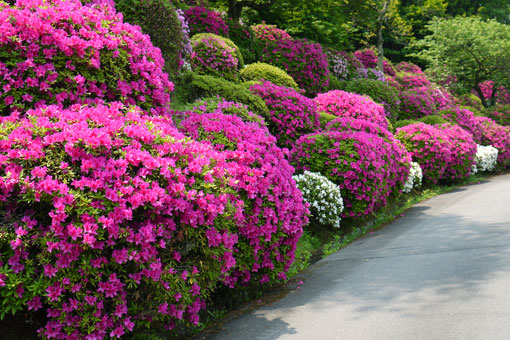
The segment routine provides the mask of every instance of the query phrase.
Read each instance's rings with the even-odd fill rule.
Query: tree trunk
[[[381,21],[378,23],[377,38],[378,60],[378,62],[377,67],[380,72],[384,72],[384,47],[383,28],[383,24]]]
[[[241,3],[240,3],[236,0],[228,0],[228,16],[233,20],[236,22],[238,22],[240,18],[242,7],[243,7]]]
[[[486,109],[487,107],[488,109],[489,105],[483,94],[483,92],[478,84],[478,82],[475,88],[474,88],[478,95],[481,100],[482,104]]]

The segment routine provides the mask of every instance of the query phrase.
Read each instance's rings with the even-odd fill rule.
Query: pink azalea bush
[[[286,71],[308,95],[313,96],[325,89],[329,83],[329,72],[328,59],[320,44],[311,43],[306,40],[296,39],[286,39],[272,40],[268,38],[264,41],[264,46],[262,50],[261,61],[278,67]]]
[[[415,88],[424,87],[429,87],[432,85],[426,76],[422,73],[398,72],[394,77],[398,84],[399,84],[399,88],[405,90]]]
[[[230,36],[229,35],[229,30],[228,26],[223,19],[220,13],[210,10],[202,6],[195,6],[191,7],[184,11],[184,15],[189,25],[190,31],[192,36],[196,34],[203,33],[210,33],[226,37]]]
[[[369,69],[373,69],[377,68],[378,64],[378,57],[375,51],[371,49],[365,49],[359,50],[354,52],[354,56],[363,64],[365,68]],[[383,67],[384,73],[390,76],[395,76],[395,68],[389,61],[385,60],[383,62]]]
[[[301,137],[292,152],[292,158],[299,170],[319,172],[339,186],[345,207],[342,217],[359,217],[373,213],[379,207],[385,205],[390,194],[395,191],[400,192],[408,175],[410,159],[403,149],[396,147],[377,134],[380,131],[384,134],[383,130],[375,124],[349,118],[344,118],[336,123],[338,131],[334,130],[314,133]],[[364,132],[368,129],[377,133]],[[350,128],[356,126],[358,130]]]
[[[212,75],[218,77],[225,78],[229,80],[235,80],[238,76],[238,67],[240,66],[239,51],[237,47],[229,40],[213,34],[208,33],[206,34],[198,34],[192,37],[192,52],[190,61],[193,71],[199,74]]]
[[[400,101],[400,110],[399,119],[417,119],[426,116],[435,114],[438,110],[436,99],[433,95],[433,91],[428,87],[424,86],[401,91],[399,95]]]
[[[95,7],[83,6],[77,1],[50,0],[21,0],[13,7],[1,6],[0,11],[0,54],[5,55],[0,61],[0,115],[7,115],[13,112],[23,112],[28,109],[50,104],[66,107],[75,103],[91,104],[123,99],[126,104],[139,106],[146,111],[156,113],[165,113],[170,103],[169,93],[173,90],[173,85],[163,71],[164,61],[159,50],[152,45],[148,36],[141,33],[139,27],[122,22],[122,16],[108,6],[103,6],[101,10]]]
[[[16,289],[22,293],[4,299],[4,305],[30,311],[46,308],[49,321],[39,334],[47,339],[117,338],[148,321],[165,323],[171,329],[178,321],[197,325],[199,312],[204,306],[204,299],[219,279],[226,280],[232,275],[238,238],[234,221],[229,221],[240,201],[229,202],[230,169],[223,156],[205,145],[187,139],[174,128],[169,118],[147,117],[137,108],[128,109],[115,102],[108,107],[84,108],[74,104],[69,110],[60,110],[54,106],[28,111],[26,117],[18,120],[4,119],[1,131],[3,142],[0,148],[0,170],[4,179],[0,183],[1,210],[9,222],[1,226],[0,284],[3,289]]]
[[[499,104],[507,105],[510,104],[510,92],[503,86],[498,86],[495,94],[496,102]],[[484,99],[488,101],[492,98],[494,89],[494,81],[485,81],[479,85],[483,95]]]
[[[338,90],[333,90],[326,93],[319,94],[314,100],[317,106],[318,112],[322,111],[335,116],[344,117],[350,117],[370,121],[386,129],[388,128],[388,121],[386,118],[384,106],[376,103],[367,96],[364,96]]]
[[[279,146],[284,147],[292,148],[295,141],[303,135],[310,133],[320,128],[319,115],[314,101],[302,95],[293,89],[275,85],[267,81],[260,84],[251,85],[250,91],[256,95],[263,99],[269,111],[269,116],[265,119],[269,127],[269,131],[276,137]]]
[[[231,287],[238,279],[244,284],[255,278],[263,282],[285,278],[285,274],[293,260],[297,242],[307,221],[306,215],[308,211],[292,177],[294,170],[289,164],[283,151],[276,146],[276,140],[265,127],[253,122],[245,122],[240,118],[231,114],[199,112],[191,114],[179,124],[181,130],[192,138],[209,144],[223,155],[235,170],[230,185],[244,200],[235,219],[237,225],[239,239],[238,248],[244,251],[235,254],[236,261],[235,276],[227,279]]]
[[[471,134],[460,127],[456,125],[446,124],[434,126],[422,123],[417,123],[402,127],[397,129],[396,136],[406,147],[407,151],[412,155],[413,161],[417,161],[422,169],[424,178],[427,181],[436,183],[439,181],[452,181],[467,177],[471,174],[472,167],[477,148],[476,144]]]
[[[264,23],[260,24],[251,26],[256,38],[264,42],[276,42],[284,40],[292,40],[293,38],[284,30],[279,28],[275,25],[270,25]]]
[[[399,62],[395,67],[398,72],[413,73],[411,74],[420,75],[424,75],[424,73],[420,67],[412,63],[408,62]]]

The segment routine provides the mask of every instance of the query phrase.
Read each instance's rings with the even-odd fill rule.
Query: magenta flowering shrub
[[[378,57],[375,51],[371,49],[365,49],[359,50],[354,52],[354,56],[364,65],[364,68],[371,69],[377,68],[378,64]],[[390,76],[395,76],[396,71],[393,65],[389,61],[385,60],[383,62],[383,67],[384,73]]]
[[[40,331],[41,337],[51,339],[94,339],[117,338],[137,327],[159,322],[171,329],[178,323],[198,324],[198,311],[204,308],[204,300],[219,281],[230,282],[235,275],[238,236],[235,218],[242,214],[243,203],[235,189],[240,185],[234,181],[239,166],[205,144],[189,140],[176,130],[169,117],[148,117],[138,108],[127,109],[117,102],[110,106],[84,107],[75,104],[65,111],[53,106],[28,111],[25,117],[16,120],[4,119],[1,124],[0,167],[0,208],[5,223],[0,226],[0,286],[13,294],[2,294],[1,311],[36,311],[42,308],[46,310],[48,322]],[[282,261],[287,260],[286,254],[280,254]]]
[[[198,34],[192,37],[192,52],[190,61],[192,70],[198,74],[211,75],[229,80],[235,80],[238,76],[238,67],[240,66],[239,51],[237,47],[230,41],[225,38],[213,34],[208,33],[204,34]]]
[[[486,116],[492,119],[499,124],[505,126],[509,126],[510,124],[510,105],[508,105],[496,104],[495,106],[486,110]]]
[[[294,39],[285,39],[281,40],[267,40],[262,52],[261,61],[278,67],[286,71],[302,89],[304,89],[308,95],[313,96],[325,89],[329,83],[329,72],[328,59],[320,44],[311,43],[306,40]]]
[[[189,25],[190,31],[192,36],[201,33],[210,33],[226,37],[230,36],[229,35],[229,30],[228,26],[223,19],[220,13],[210,10],[202,6],[195,6],[187,9],[184,13],[186,19]]]
[[[292,152],[291,159],[295,162],[298,169],[319,172],[339,186],[345,207],[342,217],[359,217],[373,213],[379,207],[385,205],[389,196],[394,190],[401,191],[409,171],[409,162],[404,169],[402,160],[406,158],[399,148],[394,147],[377,134],[363,131],[368,127],[362,126],[362,121],[343,118],[346,125],[340,120],[336,123],[341,131],[325,131],[307,135],[300,138]],[[368,130],[377,131],[377,127],[374,123]],[[358,130],[351,130],[350,126],[356,127],[359,123]]]
[[[13,112],[23,112],[28,109],[50,104],[66,107],[75,103],[92,104],[122,99],[127,105],[139,105],[143,110],[155,113],[165,113],[170,103],[169,93],[173,90],[173,85],[163,71],[164,62],[159,49],[152,45],[148,36],[141,33],[139,27],[122,22],[120,14],[116,14],[110,6],[104,6],[100,9],[88,6],[83,6],[77,1],[50,0],[20,0],[15,7],[0,7],[0,90],[0,115],[7,115]]]
[[[266,43],[274,42],[278,42],[284,40],[291,40],[293,39],[285,30],[277,28],[277,25],[270,25],[264,23],[260,24],[251,26],[256,38]]]
[[[434,126],[422,123],[417,123],[402,127],[397,129],[396,136],[404,145],[414,160],[419,164],[422,169],[424,178],[427,181],[435,183],[439,181],[451,181],[463,178],[470,175],[477,147],[470,133],[455,125],[446,124]]]
[[[417,119],[425,116],[432,115],[438,111],[436,99],[433,95],[433,91],[428,87],[419,87],[401,91],[399,95],[400,101],[400,110],[399,119]]]
[[[423,87],[429,87],[432,85],[426,76],[422,73],[397,72],[394,78],[399,84],[399,88],[404,90]]]
[[[270,131],[276,138],[280,147],[292,148],[295,141],[303,135],[316,131],[320,126],[318,111],[314,101],[302,95],[293,89],[275,85],[267,81],[260,84],[255,84],[250,87],[251,92],[263,99],[269,111],[269,117],[264,117]]]
[[[485,100],[488,101],[494,96],[498,104],[506,105],[510,104],[510,93],[504,86],[500,86],[496,88],[496,94],[493,93],[494,89],[494,81],[485,81],[479,85]]]
[[[209,143],[224,156],[225,160],[235,169],[230,185],[243,199],[243,203],[235,217],[239,238],[237,246],[241,251],[235,254],[236,264],[234,277],[227,278],[226,282],[231,286],[239,279],[244,284],[255,278],[264,283],[271,279],[283,279],[293,260],[297,242],[304,227],[308,222],[306,215],[308,211],[292,177],[294,170],[289,164],[283,151],[276,146],[276,140],[266,128],[254,122],[245,122],[236,115],[217,113],[192,113],[180,123],[180,129],[193,139]]]
[[[383,106],[374,102],[374,101],[367,96],[364,96],[353,93],[346,92],[338,90],[334,90],[326,93],[319,94],[314,100],[317,106],[318,111],[341,117],[350,117],[370,121],[386,129],[388,128],[388,120],[386,119],[385,110]]]
[[[424,75],[424,73],[420,67],[412,63],[406,62],[400,62],[395,66],[396,70],[396,71],[401,72],[409,73],[417,75]]]

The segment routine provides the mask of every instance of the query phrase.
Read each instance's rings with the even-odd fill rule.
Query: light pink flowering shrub
[[[373,213],[377,208],[386,204],[387,199],[392,192],[400,192],[408,175],[410,159],[405,150],[385,140],[387,133],[381,127],[369,122],[348,118],[343,118],[338,120],[330,127],[331,131],[319,132],[301,137],[292,152],[292,159],[296,164],[298,169],[319,172],[338,185],[340,188],[345,207],[342,217],[359,217]]]
[[[406,62],[399,62],[395,67],[398,72],[403,72],[410,73],[418,75],[424,75],[424,74],[421,68],[418,66],[412,63]]]
[[[275,85],[266,81],[261,84],[256,84],[251,86],[250,91],[256,95],[263,99],[269,111],[269,116],[265,120],[268,125],[270,132],[278,139],[278,146],[292,148],[295,141],[303,135],[310,133],[316,130],[320,127],[319,116],[315,103],[310,99],[302,95],[293,89]]]
[[[184,13],[186,19],[189,25],[190,32],[192,36],[196,34],[203,33],[210,33],[226,37],[229,37],[229,27],[222,18],[220,13],[210,10],[202,6],[195,6],[187,9]]]
[[[418,123],[405,126],[397,129],[396,136],[406,147],[409,153],[411,153],[413,160],[420,164],[425,181],[437,183],[439,181],[451,181],[463,178],[469,176],[476,152],[476,145],[470,133],[457,126],[448,124],[436,125],[435,126],[422,123]]]
[[[399,83],[399,88],[404,90],[409,89],[423,87],[429,87],[432,85],[426,76],[422,73],[398,72],[393,78]]]
[[[240,166],[206,145],[187,139],[174,128],[170,118],[146,117],[142,111],[133,107],[128,110],[116,102],[109,107],[82,108],[76,104],[66,111],[53,106],[27,112],[26,117],[16,120],[4,119],[1,125],[0,164],[0,209],[5,222],[0,228],[0,284],[2,291],[19,292],[2,296],[2,311],[8,306],[14,311],[46,309],[49,320],[40,333],[44,338],[71,339],[99,339],[119,337],[137,327],[161,322],[171,328],[177,323],[197,324],[199,311],[204,308],[204,299],[219,281],[230,282],[236,263],[238,236],[236,221],[242,213],[243,203],[235,189],[242,184],[234,183]],[[280,254],[283,262],[288,254]]]
[[[326,93],[319,94],[314,100],[317,106],[319,112],[323,111],[329,114],[341,117],[350,117],[370,121],[386,129],[388,128],[388,121],[386,118],[385,110],[383,106],[374,102],[374,101],[367,96],[364,96],[353,93],[346,92],[338,90],[333,90]]]
[[[232,286],[238,279],[244,284],[255,278],[263,282],[285,278],[285,274],[293,260],[297,242],[307,221],[306,215],[308,211],[292,177],[294,170],[285,158],[284,152],[276,146],[276,140],[267,129],[255,122],[244,122],[238,116],[218,112],[216,113],[190,113],[188,117],[181,122],[180,129],[193,139],[209,143],[224,156],[225,160],[235,169],[230,185],[243,199],[243,203],[235,217],[239,238],[237,249],[243,250],[235,254],[236,263],[235,276],[225,280]]]
[[[255,37],[260,40],[266,42],[273,41],[271,42],[276,42],[284,40],[291,40],[293,39],[285,30],[277,28],[278,27],[274,25],[270,25],[264,23],[260,24],[251,26],[251,28],[255,34]]]
[[[141,33],[139,27],[122,22],[121,15],[115,13],[111,7],[103,6],[101,10],[94,7],[82,6],[79,1],[46,0],[19,0],[14,7],[0,7],[0,115],[7,115],[14,111],[23,112],[31,108],[38,108],[45,104],[56,104],[63,108],[76,103],[99,103],[121,99],[127,104],[139,105],[143,110],[155,113],[164,113],[168,108],[173,85],[163,71],[164,62],[158,49],[152,45],[148,36]]]
[[[235,44],[229,40],[216,35],[207,33],[208,34],[198,34],[192,37],[193,50],[190,61],[193,71],[199,74],[211,75],[229,80],[235,80],[238,76],[238,68],[242,63],[239,50]]]

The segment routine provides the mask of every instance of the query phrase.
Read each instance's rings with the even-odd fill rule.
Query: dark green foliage
[[[371,79],[357,79],[346,82],[343,91],[355,93],[370,96],[374,101],[383,105],[392,118],[397,118],[399,105],[399,93],[397,89],[380,81]]]
[[[224,79],[211,76],[199,75],[189,72],[179,77],[174,95],[178,97],[182,103],[191,103],[201,98],[212,97],[218,96],[227,100],[246,105],[250,111],[263,117],[268,117],[269,112],[263,100],[257,96],[252,94],[247,87],[228,81]]]
[[[124,21],[140,26],[143,32],[149,35],[152,43],[160,49],[165,62],[165,71],[171,75],[175,75],[179,69],[180,57],[184,42],[181,30],[181,25],[175,9],[169,0],[115,0],[115,6],[117,11],[122,13],[124,17]]]
[[[340,80],[335,76],[331,74],[330,73],[329,82],[328,91],[335,90],[344,90],[346,84],[345,82]]]
[[[405,119],[407,120],[399,120],[394,123],[393,124],[393,128],[395,129],[403,127],[409,125],[417,123],[419,123],[419,121],[417,120]]]
[[[259,54],[259,50],[257,47],[257,43],[253,33],[252,29],[248,26],[243,25],[227,17],[226,22],[229,28],[229,37],[238,47],[240,51],[244,58],[244,62],[248,64],[252,63],[258,60],[260,56]]]
[[[429,116],[426,116],[419,119],[419,123],[420,122],[430,125],[443,124],[447,122],[444,118],[439,116],[433,115]]]

